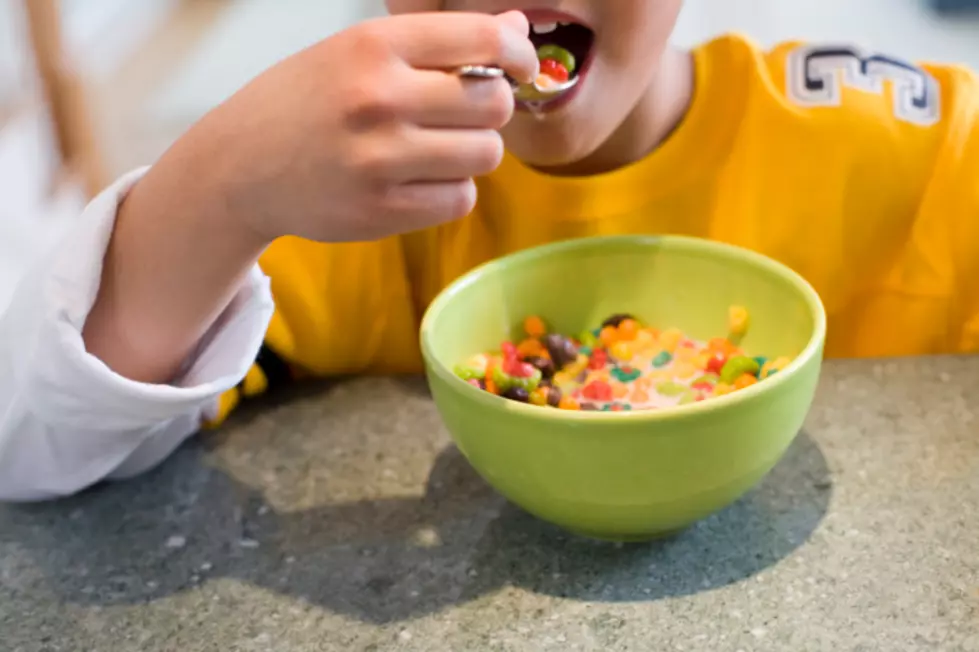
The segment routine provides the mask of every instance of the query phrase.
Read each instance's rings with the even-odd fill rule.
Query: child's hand
[[[206,118],[188,135],[208,158],[226,204],[251,232],[268,241],[287,234],[325,241],[367,240],[425,227],[465,216],[474,206],[476,190],[471,178],[491,172],[500,162],[504,148],[497,130],[510,119],[515,104],[506,80],[461,80],[452,71],[463,64],[497,64],[521,82],[536,76],[537,59],[525,17],[519,11],[497,16],[471,13],[446,12],[392,17],[360,24],[303,51],[266,72]]]

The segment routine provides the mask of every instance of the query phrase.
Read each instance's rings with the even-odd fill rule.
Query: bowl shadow
[[[9,545],[28,553],[41,578],[25,591],[51,592],[70,603],[85,605],[139,605],[185,591],[207,591],[209,579],[232,578],[371,623],[385,624],[419,617],[474,600],[508,586],[572,600],[612,602],[645,601],[693,594],[744,580],[787,557],[813,534],[829,507],[832,491],[830,472],[818,444],[803,431],[774,470],[741,500],[674,538],[646,544],[620,545],[584,540],[538,520],[504,501],[477,475],[454,446],[444,449],[437,457],[422,496],[335,503],[288,513],[268,509],[261,493],[208,464],[207,450],[199,443],[188,444],[159,469],[128,483],[103,486],[65,501],[31,506],[0,506],[0,554]]]

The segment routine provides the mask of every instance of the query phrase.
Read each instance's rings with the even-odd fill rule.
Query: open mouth
[[[583,25],[572,22],[556,21],[548,23],[530,15],[531,29],[530,39],[539,52],[546,54],[550,46],[556,46],[570,54],[573,63],[569,68],[569,80],[579,76],[587,69],[587,65],[590,61],[595,35],[591,29]]]

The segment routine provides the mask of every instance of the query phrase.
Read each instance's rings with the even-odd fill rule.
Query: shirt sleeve
[[[737,193],[726,197],[729,205],[746,207],[758,220],[754,227],[732,221],[735,237],[801,272],[821,295],[829,321],[826,348],[827,357],[862,357],[979,352],[979,77],[958,65],[918,63],[851,45],[791,42],[779,45],[761,59],[755,52],[750,64],[761,73],[750,77],[746,114],[739,122],[738,141],[728,167],[738,171]]]
[[[216,412],[220,395],[236,386],[249,370],[259,350],[274,308],[267,278],[257,266],[185,368],[186,374],[173,386],[136,383],[117,374],[85,350],[81,332],[98,291],[103,261],[120,201],[146,171],[140,169],[124,177],[96,198],[48,255],[23,277],[0,321],[0,501],[36,501],[73,494],[102,480],[125,478],[144,472],[161,462]]]

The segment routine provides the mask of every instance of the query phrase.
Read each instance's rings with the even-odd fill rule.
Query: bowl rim
[[[788,266],[765,255],[743,247],[709,239],[677,235],[611,235],[568,239],[529,248],[488,261],[467,272],[445,287],[430,304],[422,318],[419,335],[422,353],[428,370],[470,396],[474,400],[488,407],[503,408],[531,419],[546,421],[582,422],[593,421],[608,423],[613,421],[654,422],[704,415],[752,400],[788,382],[815,357],[821,355],[826,333],[826,313],[821,298],[809,282]],[[726,257],[742,259],[759,268],[772,272],[791,283],[800,292],[814,319],[813,329],[807,344],[788,366],[763,382],[727,395],[695,403],[656,410],[609,412],[544,409],[538,406],[512,401],[477,388],[460,378],[434,354],[432,339],[433,324],[454,297],[486,275],[508,265],[525,264],[534,260],[568,250],[594,248],[618,244],[634,244],[651,245],[665,242],[690,251],[719,253]]]

